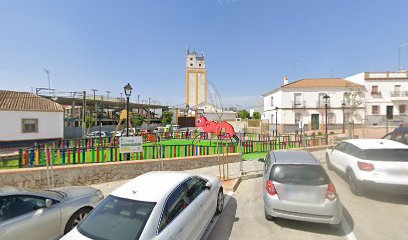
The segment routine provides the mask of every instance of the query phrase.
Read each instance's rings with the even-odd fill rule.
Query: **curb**
[[[232,191],[235,192],[239,186],[240,184],[243,180],[247,180],[255,178],[261,177],[264,175],[261,173],[250,173],[252,174],[244,175],[243,175],[237,178],[235,183],[232,188]]]

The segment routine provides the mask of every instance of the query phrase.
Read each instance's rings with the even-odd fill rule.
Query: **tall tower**
[[[186,59],[186,105],[189,107],[197,107],[199,104],[207,102],[207,70],[205,64],[204,54],[202,53],[199,57],[195,51],[191,52],[187,48]]]

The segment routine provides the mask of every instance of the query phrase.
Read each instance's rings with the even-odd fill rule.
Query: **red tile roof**
[[[9,91],[5,90],[0,90],[0,110],[15,111],[27,111],[50,112],[60,112],[64,111],[63,107],[59,104],[48,99],[26,92]]]
[[[363,85],[357,84],[353,82],[348,81],[344,79],[338,78],[311,78],[309,79],[302,79],[282,86],[282,88],[315,88],[319,87],[321,88],[340,87],[364,87]]]

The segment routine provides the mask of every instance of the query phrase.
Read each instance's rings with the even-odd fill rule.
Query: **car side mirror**
[[[45,206],[46,208],[50,208],[53,204],[53,201],[50,199],[46,199],[45,202]]]
[[[265,158],[260,158],[259,157],[258,162],[265,162]]]
[[[211,190],[212,187],[212,183],[209,181],[208,181],[205,186],[205,189]]]

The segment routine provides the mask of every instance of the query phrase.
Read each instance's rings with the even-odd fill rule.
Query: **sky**
[[[87,91],[91,94],[90,89],[97,89],[99,94],[111,91],[110,95],[119,97],[124,85],[129,82],[133,88],[131,100],[151,98],[164,104],[175,106],[185,104],[185,59],[186,47],[205,53],[209,83],[220,92],[224,106],[252,107],[262,95],[281,85],[285,75],[291,81],[304,78],[323,77],[346,77],[365,71],[395,71],[397,67],[399,46],[408,40],[408,16],[406,12],[408,1],[404,0],[189,0],[148,0],[144,1],[64,0],[34,1],[0,0],[0,89],[24,91],[30,91],[37,87],[48,87],[47,76],[43,69],[50,70],[51,87],[61,91]],[[401,48],[401,65],[408,69],[408,46]]]

